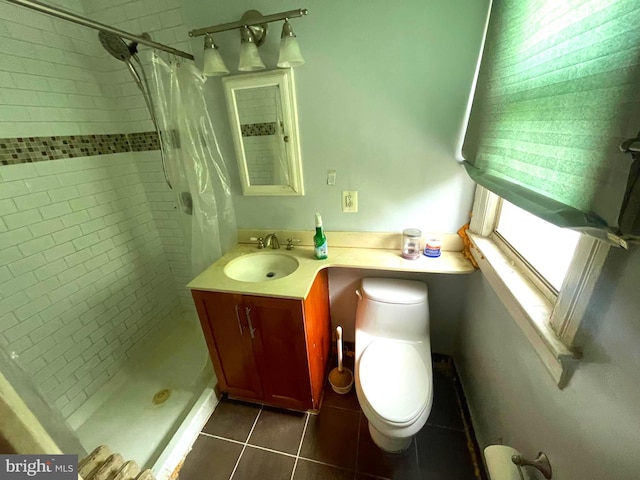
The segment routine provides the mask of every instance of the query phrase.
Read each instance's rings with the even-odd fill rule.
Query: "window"
[[[538,0],[534,1],[493,1],[463,149],[464,167],[476,182],[531,212],[558,225],[576,228],[586,228],[622,245],[638,233],[637,212],[637,173],[629,168],[629,145],[636,141],[638,98],[630,95],[631,85],[637,85],[640,62],[640,29],[628,19],[640,17],[639,0],[587,1]],[[624,147],[616,148],[621,140],[628,136]]]
[[[533,280],[546,295],[553,300],[560,290],[567,273],[577,245],[582,234],[573,230],[560,228],[506,201],[501,199],[497,216],[496,226],[494,231],[504,246],[508,254],[512,255],[530,269],[534,276]]]
[[[597,240],[577,232],[556,227],[514,206],[478,185],[469,235],[473,245],[472,253],[484,275],[515,321],[521,328],[560,388],[566,385],[579,357],[579,348],[574,344],[574,340],[602,265],[610,247]]]

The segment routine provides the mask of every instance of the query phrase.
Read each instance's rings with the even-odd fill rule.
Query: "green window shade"
[[[637,169],[632,167],[634,155],[620,151],[619,145],[629,138],[637,137],[640,119],[640,0],[583,1],[551,0],[494,0],[475,96],[463,149],[467,171],[475,181],[513,203],[559,226],[580,229],[603,238],[633,238],[639,236]]]

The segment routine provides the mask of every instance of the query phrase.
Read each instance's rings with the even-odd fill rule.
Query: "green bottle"
[[[320,213],[315,213],[316,223],[316,232],[314,236],[314,247],[315,257],[318,259],[326,259],[328,256],[327,240],[325,234],[323,230],[322,221]]]

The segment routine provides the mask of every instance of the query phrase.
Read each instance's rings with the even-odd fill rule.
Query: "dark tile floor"
[[[179,480],[280,480],[363,480],[367,479],[438,480],[484,480],[485,476],[478,464],[478,450],[473,433],[464,428],[469,424],[465,401],[452,364],[448,357],[436,356],[434,360],[434,402],[428,422],[416,436],[409,449],[399,454],[388,454],[380,450],[373,442],[368,431],[367,420],[361,411],[354,389],[349,395],[337,395],[327,385],[319,415],[287,411],[225,399],[221,401],[198,437],[179,474]]]

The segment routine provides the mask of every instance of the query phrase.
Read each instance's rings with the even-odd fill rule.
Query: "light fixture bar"
[[[97,30],[104,31],[132,41],[188,59],[194,60],[194,57],[188,53],[151,40],[142,36],[132,34],[86,18],[64,10],[33,0],[5,0],[11,3],[21,6],[52,16]]]
[[[211,34],[240,28],[247,25],[247,21],[251,21],[250,25],[259,25],[291,18],[301,17],[308,14],[308,9],[304,8],[264,16],[262,15],[257,15],[248,19],[222,24],[191,30],[189,33],[190,38],[204,35],[208,33]]]

